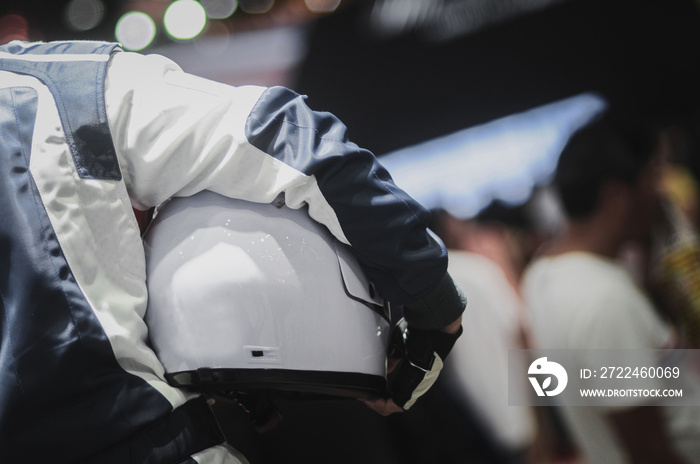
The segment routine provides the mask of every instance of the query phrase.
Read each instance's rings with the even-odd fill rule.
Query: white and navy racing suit
[[[147,329],[143,321],[147,300],[144,252],[133,209],[146,210],[173,196],[187,196],[206,189],[231,197],[269,203],[284,192],[286,204],[294,208],[309,205],[309,213],[352,249],[384,297],[399,304],[409,302],[405,315],[416,326],[439,329],[458,318],[465,306],[446,273],[446,250],[426,228],[430,214],[397,187],[372,154],[347,141],[346,128],[330,114],[311,112],[300,96],[285,88],[231,87],[186,74],[166,58],[123,52],[114,44],[90,42],[12,43],[0,47],[0,366],[0,462],[46,463],[91,462],[235,462],[203,401],[168,385],[163,379],[163,368],[147,342]]]

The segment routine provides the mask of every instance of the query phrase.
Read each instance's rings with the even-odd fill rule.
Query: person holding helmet
[[[305,209],[351,254],[383,300],[402,305],[408,326],[396,337],[404,360],[396,370],[397,384],[390,397],[367,400],[382,415],[408,409],[433,381],[459,332],[466,300],[447,273],[447,255],[443,245],[427,228],[430,213],[395,185],[390,176],[371,153],[348,141],[345,126],[331,114],[311,111],[300,95],[282,87],[228,86],[187,74],[167,58],[122,52],[117,44],[96,42],[13,43],[0,46],[0,123],[4,140],[0,148],[0,273],[0,456],[10,462],[160,463],[169,462],[229,463],[243,460],[227,445],[203,397],[166,382],[165,368],[148,342],[149,331],[144,321],[148,300],[145,254],[134,210],[147,211],[173,197],[189,197],[204,191],[266,205],[283,196],[287,209]]]
[[[276,411],[275,399],[322,399],[338,397],[375,398],[387,393],[386,360],[390,329],[390,303],[381,298],[353,255],[321,225],[313,221],[303,209],[296,210],[286,207],[281,198],[272,204],[252,203],[204,191],[189,197],[174,198],[159,208],[145,236],[149,302],[145,318],[151,343],[165,369],[165,376],[171,384],[243,405],[260,433],[270,429],[282,418]]]

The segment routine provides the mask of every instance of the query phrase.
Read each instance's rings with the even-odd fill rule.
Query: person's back
[[[467,313],[464,317],[469,320],[468,329],[455,346],[449,363],[446,367],[449,381],[458,401],[473,402],[475,408],[484,419],[487,427],[498,444],[510,452],[522,452],[532,444],[536,431],[534,416],[528,408],[508,406],[508,353],[510,349],[523,348],[523,330],[521,319],[524,310],[522,301],[511,286],[502,270],[488,258],[469,252],[450,250],[449,270],[451,274],[468,293],[472,307],[480,310]],[[525,395],[529,385],[523,382],[511,393]],[[476,351],[480,356],[473,356]]]
[[[655,349],[664,347],[671,336],[669,328],[661,321],[648,300],[636,286],[626,271],[612,260],[589,253],[573,252],[560,255],[538,258],[529,266],[523,278],[523,294],[531,309],[531,318],[533,337],[538,347],[549,349],[570,349],[574,350],[634,348],[639,349]],[[627,459],[614,429],[604,416],[612,410],[600,407],[581,407],[562,405],[561,409],[571,430],[590,463],[604,462],[608,464],[625,463]],[[642,404],[640,400],[637,404],[626,404],[627,408]]]
[[[670,330],[656,313],[649,300],[636,285],[626,270],[613,260],[596,254],[581,252],[571,252],[558,255],[539,257],[528,267],[523,278],[523,296],[529,304],[534,337],[539,347],[570,349],[578,349],[663,348],[669,340]]]
[[[580,368],[589,367],[583,360],[584,351],[596,349],[657,349],[667,347],[672,331],[660,318],[649,299],[617,260],[624,246],[630,243],[644,244],[649,239],[659,203],[657,188],[661,161],[656,130],[629,117],[606,113],[576,133],[562,152],[554,179],[566,218],[564,227],[529,266],[522,281],[523,294],[532,314],[532,328],[535,346],[542,349],[564,349],[581,350]],[[644,406],[644,398],[627,398],[610,407],[561,406],[568,424],[590,463],[635,463],[682,462],[671,444],[669,429],[661,408]]]

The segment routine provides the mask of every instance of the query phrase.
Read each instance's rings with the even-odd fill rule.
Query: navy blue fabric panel
[[[199,397],[175,409],[172,413],[145,427],[140,432],[116,445],[82,461],[78,464],[188,464],[195,463],[191,456],[201,451],[223,443],[225,439],[213,414],[204,397]]]
[[[133,433],[140,426],[168,413],[172,407],[162,396],[141,379],[125,372],[117,363],[110,344],[69,268],[29,170],[31,138],[37,112],[37,94],[33,88],[0,89],[0,218],[0,378],[0,459],[4,462],[73,462]]]
[[[251,144],[305,174],[315,176],[321,191],[338,218],[344,233],[351,245],[352,252],[356,255],[384,298],[397,303],[406,303],[419,297],[437,285],[446,272],[447,254],[443,244],[431,233],[425,232],[431,216],[429,212],[395,185],[389,174],[372,153],[359,147],[348,140],[346,127],[333,114],[313,111],[305,104],[303,97],[286,88],[274,87],[265,91],[249,116],[246,126],[246,136]]]
[[[49,87],[55,99],[76,167],[80,177],[93,179],[120,180],[121,175],[115,150],[109,129],[104,101],[104,78],[107,62],[81,61],[62,62],[58,61],[28,61],[13,59],[4,59],[0,57],[0,69],[30,75],[40,80]],[[52,42],[30,44],[26,47],[14,42],[0,47],[0,51],[14,54],[18,56],[27,55],[96,54],[110,54],[117,45],[99,42]]]

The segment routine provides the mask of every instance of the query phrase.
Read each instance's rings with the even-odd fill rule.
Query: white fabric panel
[[[146,328],[141,318],[146,308],[145,265],[142,246],[137,225],[123,183],[80,179],[76,170],[54,101],[48,88],[32,77],[11,74],[2,80],[10,86],[24,86],[34,88],[38,93],[38,112],[32,142],[30,170],[68,263],[80,287],[105,331],[120,365],[128,372],[144,379],[163,394],[175,407],[187,399],[184,394],[168,386],[162,379],[162,367],[152,351],[146,345]],[[77,182],[67,183],[64,179],[74,177]]]
[[[245,135],[246,119],[266,88],[255,86],[232,87],[185,73],[172,61],[157,55],[146,56],[123,52],[114,54],[109,67],[106,86],[107,113],[126,184],[135,208],[142,209],[157,205],[172,196],[188,196],[203,190],[210,190],[229,197],[264,203],[272,202],[281,192],[286,192],[286,204],[295,209],[309,203],[311,216],[328,227],[339,240],[348,243],[335,214],[321,194],[315,178],[290,167],[249,144]],[[199,154],[194,161],[193,153]]]

